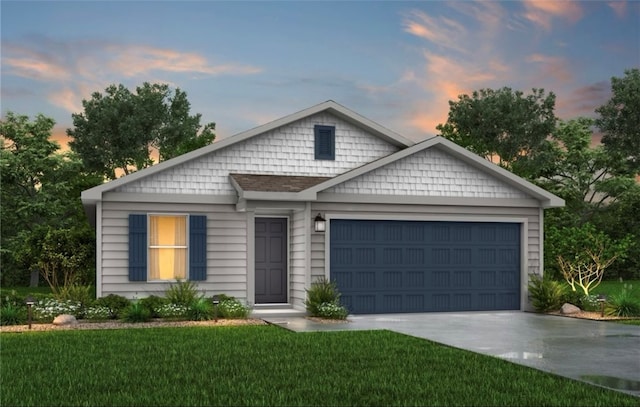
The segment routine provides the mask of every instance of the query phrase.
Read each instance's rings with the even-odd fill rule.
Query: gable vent
[[[315,125],[314,129],[315,143],[315,160],[335,160],[335,126]]]

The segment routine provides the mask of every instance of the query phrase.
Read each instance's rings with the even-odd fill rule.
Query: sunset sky
[[[45,1],[1,1],[1,109],[33,117],[39,112],[56,119],[56,134],[61,136],[72,123],[71,114],[82,112],[82,100],[115,82],[132,89],[146,81],[167,83],[186,92],[194,113],[202,113],[203,122],[216,122],[218,137],[225,137],[331,99],[415,141],[436,135],[435,125],[447,121],[448,101],[477,89],[509,87],[528,93],[534,86],[557,94],[556,114],[565,120],[581,115],[594,116],[593,110],[610,98],[610,77],[623,77],[625,68],[640,67],[640,1],[512,1],[508,2],[436,1],[257,1],[159,1]]]

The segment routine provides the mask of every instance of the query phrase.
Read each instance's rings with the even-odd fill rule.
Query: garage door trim
[[[326,212],[324,216],[326,220],[325,243],[325,278],[330,279],[331,259],[331,254],[330,230],[331,220],[339,219],[344,220],[403,221],[450,222],[472,222],[481,223],[485,222],[502,223],[513,223],[520,224],[520,310],[526,309],[528,291],[527,286],[529,278],[527,273],[528,255],[528,219],[525,217],[502,217],[475,215],[423,215],[413,214],[409,215],[395,214],[350,214],[332,213]],[[542,256],[542,248],[540,248],[540,256]]]

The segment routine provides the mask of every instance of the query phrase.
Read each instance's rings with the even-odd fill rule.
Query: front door
[[[255,218],[255,304],[276,303],[287,303],[287,218]]]

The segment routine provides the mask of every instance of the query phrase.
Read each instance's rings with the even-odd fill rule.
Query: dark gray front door
[[[354,314],[407,312],[511,310],[520,309],[520,225],[513,223],[388,221],[382,220],[346,220],[334,219],[330,225],[330,275],[337,283],[343,304]]]
[[[287,303],[287,219],[283,218],[256,218],[255,223],[255,301],[258,304],[271,303]]]

